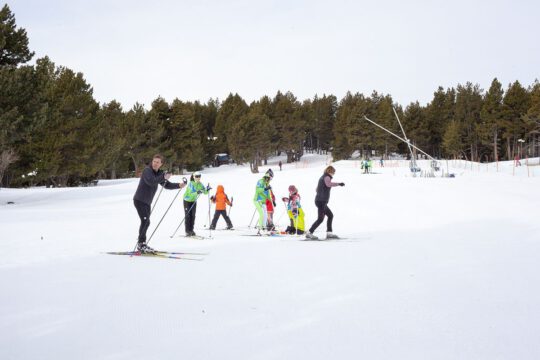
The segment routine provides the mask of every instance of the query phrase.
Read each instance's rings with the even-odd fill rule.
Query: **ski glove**
[[[197,193],[197,194],[201,195],[199,194],[202,194],[202,190],[198,190]]]
[[[272,202],[274,207],[276,207],[276,203],[274,199]]]
[[[345,186],[345,183],[341,182],[340,184],[339,182],[339,186]]]

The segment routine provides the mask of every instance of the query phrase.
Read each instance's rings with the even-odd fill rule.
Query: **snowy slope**
[[[540,355],[540,290],[540,244],[539,203],[540,167],[513,168],[512,162],[490,166],[450,161],[444,164],[457,178],[411,178],[406,162],[388,162],[385,168],[375,167],[376,174],[362,175],[358,161],[342,161],[332,164],[338,169],[334,180],[346,182],[345,188],[333,188],[329,206],[335,214],[334,231],[349,240],[329,242],[303,242],[296,238],[245,236],[254,208],[252,202],[254,187],[260,175],[251,174],[248,168],[233,165],[203,170],[203,183],[223,184],[227,193],[235,198],[231,218],[238,231],[212,231],[213,239],[195,240],[170,236],[182,218],[181,192],[149,245],[165,250],[207,253],[202,261],[177,260],[105,255],[106,251],[132,250],[139,222],[131,201],[138,179],[101,181],[97,187],[61,189],[0,189],[0,359],[357,359],[537,359]],[[278,198],[285,196],[288,185],[295,184],[301,193],[308,227],[315,219],[314,192],[317,180],[330,160],[327,156],[307,154],[300,163],[285,165],[280,173],[276,158],[269,163],[276,174],[272,184]],[[196,232],[208,237],[208,198],[203,196],[198,203]],[[178,192],[163,191],[152,218],[150,233]],[[275,217],[283,228],[288,222],[279,201]],[[324,237],[325,223],[317,231]],[[226,226],[221,218],[218,228]]]

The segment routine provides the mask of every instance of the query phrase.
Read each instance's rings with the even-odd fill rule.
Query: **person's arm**
[[[141,175],[142,180],[149,186],[153,186],[157,185],[161,183],[165,180],[163,172],[159,172],[156,176],[153,172],[149,167],[146,167],[143,171]]]
[[[333,187],[338,186],[341,184],[339,183],[332,182],[330,176],[326,175],[328,176],[325,176],[324,181],[326,186],[329,187]]]

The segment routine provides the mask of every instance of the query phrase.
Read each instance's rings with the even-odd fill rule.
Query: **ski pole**
[[[252,223],[254,217],[257,210],[257,209],[256,207],[254,211],[251,219],[248,226],[248,230],[251,226],[251,222]]]
[[[211,204],[209,192],[208,192],[207,196],[208,200],[208,224],[210,224],[210,218],[211,208]],[[209,238],[212,238],[211,232],[212,232],[211,226],[208,227],[209,231]],[[209,188],[209,183],[208,186]]]
[[[200,195],[200,193],[199,193],[196,198],[192,205],[191,206],[188,211],[184,216],[184,217],[178,226],[175,230],[174,233],[169,237],[172,238],[173,238],[176,233],[180,227],[184,222],[187,214],[190,213],[191,209],[193,208],[197,201]]]
[[[164,186],[162,186],[159,192],[155,202],[154,201],[154,205],[152,207],[150,214],[152,214],[155,207],[156,206],[161,194],[163,190]]]
[[[169,206],[165,212],[161,219],[154,230],[146,243],[148,244],[152,238],[156,231],[159,227],[161,223],[171,207],[182,189],[181,187],[174,197]]]
[[[233,201],[233,197],[231,197],[231,203],[229,207],[229,210],[227,216],[231,217],[230,216],[230,214],[232,210]]]

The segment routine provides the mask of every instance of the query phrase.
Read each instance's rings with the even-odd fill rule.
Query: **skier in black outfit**
[[[172,174],[159,170],[163,163],[163,159],[161,155],[157,154],[153,157],[152,163],[144,169],[141,175],[137,190],[133,198],[134,205],[137,211],[141,221],[138,238],[137,249],[142,252],[150,252],[155,251],[146,244],[146,233],[150,224],[151,205],[159,183],[161,185],[166,189],[172,190],[175,189],[181,189],[187,185],[183,183],[173,183],[168,181]]]
[[[318,240],[318,237],[312,234],[323,221],[325,216],[327,216],[327,234],[326,239],[332,239],[339,238],[338,236],[332,233],[332,226],[333,214],[327,205],[329,201],[331,187],[340,186],[345,186],[343,182],[339,183],[335,183],[331,181],[335,173],[335,168],[332,166],[328,166],[319,180],[316,192],[315,204],[318,210],[318,217],[306,234],[306,238],[316,240]]]

